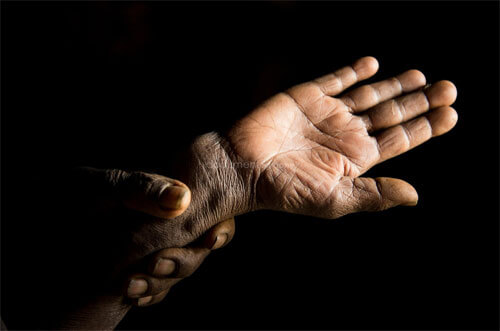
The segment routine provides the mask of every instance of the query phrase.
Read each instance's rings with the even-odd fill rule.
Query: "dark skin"
[[[198,137],[192,145],[185,162],[192,166],[175,176],[191,187],[193,199],[190,207],[169,225],[179,230],[180,236],[171,239],[181,246],[196,238],[219,220],[260,209],[269,209],[333,219],[355,212],[383,210],[400,205],[415,205],[418,200],[418,193],[408,182],[393,178],[368,178],[360,176],[378,163],[384,162],[452,129],[457,121],[457,113],[449,106],[455,101],[457,93],[455,86],[450,81],[440,81],[427,87],[424,75],[416,70],[410,70],[396,77],[356,88],[347,93],[341,94],[347,88],[374,75],[378,69],[377,59],[366,57],[329,75],[296,86],[269,99],[234,125],[228,133],[214,132]],[[152,242],[160,246],[168,234],[166,230],[151,234]]]
[[[211,251],[224,247],[232,240],[235,230],[235,223],[234,218],[222,222],[216,225],[212,228],[202,237],[194,243],[185,247],[179,248],[169,248],[161,250],[151,256],[147,261],[144,272],[132,274],[127,279],[127,288],[124,294],[128,297],[133,305],[140,306],[147,306],[161,302],[170,291],[171,287],[183,279],[191,275],[201,264]]]
[[[416,70],[407,71],[396,77],[360,87],[343,94],[347,88],[374,75],[378,69],[377,59],[366,57],[333,73],[294,87],[269,99],[237,123],[226,133],[209,133],[195,139],[184,159],[178,160],[179,164],[190,165],[183,170],[173,174],[181,183],[153,174],[132,174],[119,171],[98,171],[86,169],[77,174],[81,184],[101,193],[97,208],[90,208],[97,225],[101,231],[88,231],[88,222],[78,230],[95,239],[95,253],[107,275],[105,282],[101,271],[96,279],[91,273],[86,275],[94,295],[86,296],[65,313],[61,327],[113,329],[129,309],[130,301],[114,294],[117,290],[111,284],[124,275],[129,276],[127,285],[118,289],[137,300],[136,304],[149,304],[160,301],[174,281],[162,281],[158,270],[172,270],[172,266],[165,265],[158,269],[158,257],[165,256],[174,259],[174,253],[182,255],[176,248],[191,245],[219,222],[254,210],[269,209],[333,219],[355,212],[383,210],[401,205],[412,206],[418,202],[417,192],[408,182],[393,178],[368,178],[360,176],[377,164],[404,153],[428,140],[451,130],[457,122],[457,114],[450,106],[456,99],[456,89],[450,81],[441,81],[427,87],[424,75]],[[186,187],[191,190],[191,203],[181,215],[162,194],[166,187]],[[198,266],[207,250],[184,261],[186,265]],[[187,206],[188,196],[177,192],[178,198],[173,206]],[[110,209],[120,225],[102,218]],[[147,279],[147,289],[136,282],[131,286],[130,279]],[[86,248],[78,261],[81,265],[90,252]],[[90,197],[83,192],[81,202]],[[99,243],[110,249],[103,251]],[[136,213],[122,213],[123,209]],[[110,245],[110,238],[117,242]],[[96,206],[94,201],[87,206]]]
[[[143,259],[137,259],[136,252],[145,250],[148,246],[147,237],[143,237],[140,229],[144,227],[158,227],[185,212],[191,200],[190,189],[182,182],[159,175],[142,172],[128,172],[120,170],[85,168],[77,168],[72,171],[67,181],[73,189],[62,188],[71,199],[62,205],[67,205],[67,212],[72,211],[76,222],[64,229],[65,236],[59,242],[71,258],[63,258],[62,253],[55,257],[53,274],[70,274],[71,291],[62,283],[50,284],[51,296],[62,303],[56,316],[51,308],[49,327],[69,329],[113,329],[132,306],[147,306],[160,302],[175,284],[192,274],[201,264],[211,251],[227,245],[234,236],[235,226],[234,217],[218,223],[200,237],[184,247],[171,247],[162,249]],[[51,241],[58,241],[55,236]]]

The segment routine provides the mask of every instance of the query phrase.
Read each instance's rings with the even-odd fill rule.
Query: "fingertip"
[[[174,273],[175,272],[177,267],[175,261],[169,258],[159,257],[156,261],[155,260],[150,268],[152,276],[159,277],[165,277],[170,275]]]
[[[416,190],[412,185],[405,181],[400,179],[383,177],[376,178],[376,179],[382,195],[390,201],[398,202],[399,205],[410,206],[415,206],[418,202],[418,194]]]
[[[370,77],[374,75],[378,70],[379,69],[379,65],[378,61],[375,57],[371,56],[367,56],[359,59],[353,64],[353,69],[355,70],[359,80],[365,79]]]
[[[191,194],[190,190],[186,188],[183,195],[182,196],[179,200],[178,203],[178,209],[183,210],[187,209],[191,201]]]
[[[145,307],[153,305],[162,301],[170,291],[170,288],[166,290],[159,293],[159,294],[141,298],[134,301],[133,302],[134,305],[140,307]]]
[[[451,130],[456,124],[458,120],[458,115],[456,111],[452,107],[446,106],[445,107],[441,107],[434,110],[427,115],[427,118],[432,128],[432,135],[433,137],[441,135]]]
[[[143,297],[138,299],[137,301],[137,305],[143,307],[141,306],[145,306],[151,304],[152,298],[153,300],[153,296],[146,296],[148,297]]]
[[[233,217],[231,218],[226,220],[222,222],[222,225],[223,227],[229,235],[229,236],[231,239],[235,232],[235,218]]]
[[[221,248],[227,244],[231,239],[232,235],[226,231],[218,229],[212,229],[204,238],[202,242],[202,247],[206,248],[210,250],[215,250]]]
[[[430,104],[431,108],[443,106],[448,106],[452,104],[456,101],[457,95],[457,90],[455,86],[451,81],[444,80],[436,83],[432,85],[429,89],[426,94]]]
[[[214,245],[212,246],[212,250],[226,246],[230,242],[234,236],[235,232],[235,221],[234,217],[226,220],[218,224],[214,229],[214,233],[216,237]],[[217,243],[220,242],[220,244]]]
[[[379,63],[377,59],[375,57],[371,56],[366,56],[362,58],[361,57],[360,61],[364,62],[366,66],[370,68],[375,71],[377,71],[379,67]]]
[[[419,197],[417,191],[410,185],[413,189],[413,192],[409,191],[409,192],[408,196],[407,194],[408,200],[400,205],[404,206],[416,206],[418,203]]]
[[[190,203],[191,199],[191,193],[188,187],[173,185],[165,188],[160,195],[159,202],[160,207],[171,214],[177,216],[186,210]]]
[[[149,284],[148,283],[145,278],[131,277],[127,282],[126,291],[126,295],[130,298],[137,298],[139,297],[148,291]]]
[[[416,206],[418,203],[419,198],[418,193],[414,187],[410,184],[406,182],[402,181],[407,185],[404,188],[404,194],[401,195],[406,198],[406,202],[402,205],[409,206]]]
[[[446,112],[447,112],[447,115],[449,123],[450,129],[454,127],[458,121],[458,114],[456,110],[454,108],[450,107],[444,107]]]
[[[215,250],[220,248],[224,246],[227,243],[228,239],[228,234],[224,233],[223,233],[216,235],[215,241],[212,245],[211,250]]]
[[[203,247],[212,250],[218,249],[227,245],[232,239],[235,233],[235,224],[234,217],[229,219],[222,221],[210,228],[207,232],[200,240],[201,247]]]
[[[426,78],[424,74],[419,70],[415,69],[411,69],[402,74],[402,76],[400,80],[403,78],[407,81],[409,86],[408,90],[412,90],[426,85]]]

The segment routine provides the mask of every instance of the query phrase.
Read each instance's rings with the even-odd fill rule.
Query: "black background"
[[[380,70],[373,82],[415,67],[425,73],[429,83],[444,79],[452,80],[459,90],[456,106],[460,120],[453,131],[371,170],[367,175],[398,177],[412,183],[420,194],[418,207],[400,208],[374,214],[356,214],[332,221],[265,211],[238,216],[236,236],[229,246],[212,254],[194,275],[175,286],[162,304],[130,312],[118,327],[126,329],[301,328],[356,329],[498,329],[498,114],[499,2],[415,3],[382,2],[260,3],[184,3],[162,2],[54,3],[2,2],[2,317],[15,328],[13,301],[30,300],[16,289],[16,264],[44,257],[23,255],[23,231],[29,231],[29,221],[50,222],[50,218],[29,209],[29,200],[49,196],[56,209],[58,197],[49,188],[33,185],[37,179],[73,165],[125,168],[160,169],[175,163],[171,153],[200,133],[224,129],[264,99],[292,85],[329,72],[368,54],[380,61]],[[31,276],[36,287],[36,273],[51,270],[34,270]]]

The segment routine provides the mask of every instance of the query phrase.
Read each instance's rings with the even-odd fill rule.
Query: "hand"
[[[234,236],[235,228],[234,218],[222,222],[210,229],[205,235],[195,242],[186,247],[180,248],[169,248],[161,250],[148,257],[140,267],[143,271],[130,275],[126,283],[124,290],[124,295],[131,299],[130,301],[133,305],[140,306],[148,306],[161,302],[170,291],[171,287],[183,279],[191,275],[201,264],[208,255],[211,250],[215,250],[227,245]]]
[[[49,295],[62,307],[46,307],[51,312],[41,313],[47,320],[43,328],[56,328],[101,329],[114,328],[130,308],[130,304],[145,305],[161,301],[172,285],[196,270],[210,251],[228,243],[234,234],[234,220],[230,219],[215,226],[202,238],[188,247],[180,248],[171,248],[157,252],[147,260],[141,260],[151,248],[150,235],[160,229],[168,231],[170,236],[163,237],[164,247],[180,247],[168,240],[182,234],[175,226],[170,226],[173,218],[183,213],[190,203],[191,195],[188,187],[179,181],[155,174],[117,170],[101,170],[90,168],[78,168],[62,180],[66,183],[58,188],[65,193],[57,200],[60,216],[54,215],[39,236],[42,241],[38,244],[32,243],[37,248],[37,255],[44,257],[44,269],[51,273],[43,273],[37,277],[37,282],[44,284],[33,293],[34,300],[41,299]],[[153,268],[160,257],[168,257],[175,267],[168,276],[166,268]],[[122,293],[123,289],[118,285],[128,278],[125,294],[135,286],[134,300],[126,300]],[[145,280],[149,285],[139,294],[137,288],[141,281],[131,282],[132,278]],[[41,312],[45,306],[36,304]]]
[[[445,133],[453,127],[457,120],[457,114],[450,106],[456,99],[456,89],[450,81],[441,81],[423,90],[426,80],[423,74],[416,70],[411,70],[393,78],[357,88],[339,97],[334,97],[356,83],[373,76],[378,71],[378,62],[372,57],[366,57],[357,61],[354,65],[341,69],[334,73],[294,87],[271,98],[237,124],[230,133],[228,139],[236,155],[246,162],[254,163],[256,170],[256,195],[258,208],[267,208],[328,218],[336,218],[349,213],[370,210],[381,210],[398,205],[416,205],[418,197],[414,188],[401,180],[386,178],[371,179],[359,177],[373,166],[407,151],[435,136]]]
[[[193,146],[190,162],[194,165],[191,172],[181,177],[193,190],[194,203],[181,218],[195,237],[216,220],[258,209],[272,209],[327,218],[336,218],[352,212],[381,210],[400,205],[416,205],[418,198],[415,188],[400,179],[359,177],[373,166],[407,151],[428,140],[452,129],[457,120],[457,114],[450,106],[456,99],[456,89],[450,81],[440,81],[424,89],[426,83],[424,75],[419,71],[411,70],[393,78],[357,88],[338,97],[334,97],[356,83],[373,76],[378,69],[378,62],[373,57],[366,57],[334,73],[294,87],[269,99],[235,125],[227,135],[212,133],[200,137]],[[212,213],[197,214],[198,198]]]

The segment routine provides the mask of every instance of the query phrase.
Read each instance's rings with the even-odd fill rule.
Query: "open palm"
[[[254,165],[256,194],[256,200],[260,207],[331,218],[339,217],[348,213],[365,210],[381,210],[397,205],[415,205],[418,197],[412,186],[401,180],[390,178],[366,178],[358,177],[376,164],[403,153],[433,137],[449,131],[456,124],[457,114],[450,106],[456,99],[456,89],[450,81],[441,81],[425,89],[425,76],[417,70],[411,70],[393,78],[357,88],[337,98],[333,98],[352,85],[374,75],[378,69],[378,61],[371,56],[360,59],[351,66],[340,69],[334,73],[294,87],[269,99],[239,122],[230,132],[229,139],[236,155],[241,159]]]

